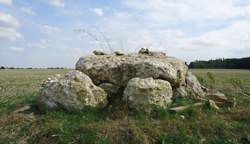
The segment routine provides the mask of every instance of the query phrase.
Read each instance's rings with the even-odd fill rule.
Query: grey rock
[[[150,50],[149,55],[156,57],[165,57],[166,55],[166,53],[161,52],[157,52],[151,51]]]
[[[184,98],[188,97],[188,92],[186,91],[186,87],[182,86],[180,87],[175,89],[174,92],[174,98]]]
[[[24,106],[14,111],[13,113],[23,113],[27,111],[31,110],[31,106],[29,105],[25,105],[27,106]]]
[[[205,97],[205,92],[203,90],[201,85],[196,77],[190,72],[188,72],[186,78],[186,85],[187,83],[186,89],[189,94],[190,97],[196,99],[204,99]]]
[[[71,71],[63,76],[59,76],[51,78],[49,78],[43,82],[42,86],[38,94],[38,105],[40,109],[40,110],[44,111],[47,109],[56,109],[60,108],[64,109],[68,111],[75,111],[80,110],[87,106],[91,107],[104,106],[106,105],[107,101],[107,96],[106,92],[102,89],[94,85],[89,77],[83,73],[79,71]]]
[[[116,51],[114,52],[116,56],[120,56],[125,55],[123,52],[119,51]]]
[[[110,83],[103,83],[97,86],[101,87],[104,91],[105,89],[105,91],[108,95],[110,97],[115,97],[119,92],[119,87]]]
[[[225,96],[226,95],[216,90],[208,90],[207,94],[206,92],[206,97],[209,99],[214,101],[217,106],[222,107],[235,107],[236,103],[236,101],[232,99],[230,100]]]
[[[215,110],[219,110],[219,108],[216,104],[215,101],[212,100],[208,100],[208,104],[210,108]]]
[[[162,79],[170,82],[172,86],[176,86],[180,85],[185,84],[185,77],[188,69],[184,62],[178,59],[171,57],[156,57],[148,55],[129,54],[121,56],[107,55],[82,57],[81,57],[76,64],[76,69],[81,71],[88,75],[93,81],[97,85],[102,84],[100,83],[106,82],[111,83],[120,87],[126,87],[128,81],[133,78],[138,77],[143,78],[152,77],[155,79]]]
[[[182,112],[190,108],[195,107],[199,107],[204,105],[204,103],[198,102],[199,103],[189,104],[191,105],[180,106],[169,108],[168,110],[175,113]]]
[[[132,78],[128,83],[126,88],[124,92],[124,99],[127,103],[130,108],[134,108],[138,109],[146,107],[153,105],[162,107],[166,108],[168,104],[172,102],[172,97],[173,95],[172,88],[169,82],[162,80],[150,78],[144,78],[146,79],[138,78]]]
[[[106,53],[102,51],[98,50],[94,50],[93,53],[93,54],[98,55],[106,55]]]
[[[138,53],[139,54],[149,54],[149,49],[147,48],[141,48]]]
[[[142,54],[156,57],[165,57],[166,55],[166,53],[161,52],[151,51],[147,48],[141,48],[138,53],[138,54]]]
[[[215,101],[225,101],[229,99],[225,96],[226,95],[216,90],[208,90],[207,94],[206,92],[207,97]]]

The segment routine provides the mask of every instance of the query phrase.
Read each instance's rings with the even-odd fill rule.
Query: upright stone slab
[[[127,103],[130,108],[141,109],[148,108],[146,107],[153,106],[158,106],[166,108],[168,104],[172,103],[172,97],[173,95],[172,88],[169,82],[162,80],[150,78],[144,78],[146,79],[138,78],[132,78],[128,83],[126,88],[124,92],[124,98],[123,98]]]

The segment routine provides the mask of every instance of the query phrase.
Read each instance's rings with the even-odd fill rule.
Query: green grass
[[[130,143],[146,143],[169,144],[173,143],[216,144],[233,144],[235,143],[250,144],[250,97],[248,96],[250,91],[250,70],[200,70],[194,69],[193,71],[198,77],[202,84],[212,88],[216,88],[227,95],[231,99],[236,99],[237,106],[229,109],[225,108],[218,111],[211,110],[206,107],[191,108],[181,113],[176,114],[160,108],[155,108],[150,115],[138,112],[132,112],[128,113],[125,106],[119,107],[114,107],[110,110],[101,110],[89,108],[77,113],[67,113],[63,111],[50,111],[45,114],[20,113],[18,114],[12,112],[25,105],[36,105],[37,90],[38,91],[42,81],[48,77],[58,73],[63,74],[69,70],[0,70],[0,144],[36,143],[41,144],[51,143],[60,144],[76,143],[91,144]],[[193,103],[193,101],[186,99],[179,99],[171,106],[183,105]]]
[[[17,70],[0,70],[0,115],[4,112],[10,110],[12,110],[17,107],[21,106],[25,104],[29,104],[34,102],[36,98],[36,94],[43,80],[47,78],[56,74],[63,74],[70,70],[45,70],[41,69],[33,70],[19,69]]]
[[[250,98],[249,100],[250,94],[250,71],[248,70],[235,70],[217,69],[195,69],[191,71],[198,76],[198,78],[202,84],[206,86],[211,88],[215,88],[221,91],[231,98],[236,98],[237,101],[239,105],[244,106],[248,106],[250,103]]]

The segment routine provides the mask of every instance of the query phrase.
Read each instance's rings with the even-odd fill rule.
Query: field
[[[193,143],[204,144],[208,143],[219,144],[233,144],[235,143],[250,144],[250,70],[202,70],[196,69],[192,71],[198,78],[202,84],[208,87],[217,89],[226,94],[230,99],[234,99],[237,103],[236,107],[230,108],[224,108],[217,111],[210,109],[205,106],[198,108],[191,108],[181,113],[175,114],[163,109],[156,109],[154,113],[150,115],[146,115],[142,113],[127,113],[121,106],[115,109],[109,110],[87,109],[77,113],[68,113],[61,111],[51,111],[45,114],[37,113],[36,106],[36,95],[43,80],[50,76],[57,74],[63,74],[70,70],[0,70],[0,144],[21,144],[32,143],[45,144],[49,143],[58,144],[78,143],[89,144],[129,143],[135,144],[144,143],[156,143],[160,144],[183,143]],[[24,113],[17,113],[14,111],[30,104],[32,109]],[[186,99],[180,99],[174,105],[184,105],[193,102]]]

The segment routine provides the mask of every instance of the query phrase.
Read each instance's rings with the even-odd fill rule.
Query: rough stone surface
[[[169,108],[169,111],[177,113],[179,112],[183,112],[183,111],[193,107],[199,107],[204,105],[204,103],[198,102],[199,103],[189,104],[191,105],[180,106]]]
[[[68,111],[72,111],[79,110],[83,109],[86,106],[94,107],[99,106],[104,106],[107,102],[107,96],[106,92],[102,89],[94,85],[89,77],[83,73],[79,71],[71,71],[63,76],[59,76],[51,78],[49,78],[45,81],[43,83],[38,95],[39,108],[42,110],[51,109],[62,108]]]
[[[106,55],[106,53],[100,50],[95,50],[94,52],[93,50],[93,54],[98,55]]]
[[[188,97],[188,92],[186,91],[186,87],[182,86],[180,87],[175,89],[174,92],[174,98],[183,98],[186,97],[184,98]]]
[[[187,86],[186,87],[186,91],[187,91],[189,96],[193,98],[201,98],[201,99],[205,98],[205,92],[203,90],[201,85],[196,77],[190,72],[188,72],[186,78],[186,82]]]
[[[108,95],[108,100],[113,101],[111,100],[115,99],[116,95],[119,94],[119,87],[110,83],[103,83],[97,86],[101,87],[104,91],[105,89],[105,91]]]
[[[124,100],[127,101],[129,107],[134,108],[138,108],[146,106],[153,105],[164,107],[166,107],[170,102],[171,104],[173,94],[172,92],[172,88],[169,82],[162,80],[150,78],[144,78],[146,79],[138,78],[132,78],[128,83],[126,88],[124,92]]]
[[[185,77],[188,69],[184,62],[175,58],[166,56],[154,56],[142,54],[131,54],[127,55],[120,56],[110,55],[101,55],[95,56],[81,57],[78,61],[76,65],[76,69],[81,71],[88,75],[92,79],[94,83],[98,85],[105,82],[111,83],[118,86],[122,87],[126,87],[128,81],[133,78],[137,77],[144,78],[151,77],[155,79],[161,79],[170,82],[172,86],[176,86],[180,85],[185,84]]]
[[[113,102],[117,102],[116,100],[124,99],[131,108],[144,108],[153,105],[164,107],[171,103],[174,98],[181,97],[190,98],[202,101],[212,99],[217,106],[231,105],[232,103],[228,101],[224,94],[217,92],[213,92],[200,84],[198,80],[192,73],[188,71],[188,68],[184,62],[176,58],[168,56],[164,53],[160,52],[153,52],[143,47],[138,54],[125,54],[118,51],[112,54],[107,54],[101,51],[93,51],[94,55],[83,57],[80,58],[76,64],[76,70],[80,70],[70,72],[64,76],[59,76],[47,79],[43,84],[41,89],[39,92],[39,102],[40,108],[62,108],[71,111],[83,109],[86,106],[95,107],[99,105],[103,106],[107,105],[108,107],[113,105]]]
[[[120,51],[116,51],[113,53],[117,56],[121,56],[125,54],[124,53]]]
[[[206,94],[208,98],[209,98],[215,101],[225,101],[229,99],[225,96],[226,95],[218,91],[214,90],[209,90]]]

